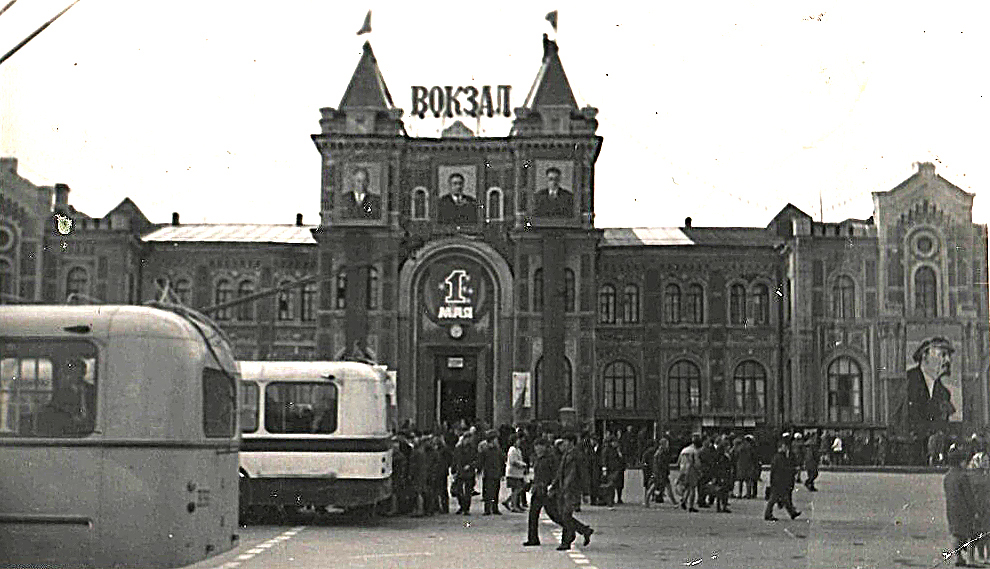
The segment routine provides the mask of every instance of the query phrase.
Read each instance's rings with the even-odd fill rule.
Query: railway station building
[[[70,205],[68,186],[38,187],[18,174],[16,158],[4,158],[0,170],[0,289],[4,301],[63,303],[68,297],[111,303],[141,303],[169,293],[175,300],[208,312],[225,328],[240,358],[261,360],[368,359],[395,371],[397,416],[425,428],[442,421],[482,419],[491,424],[567,418],[583,423],[693,429],[801,426],[900,432],[930,428],[917,423],[911,392],[930,349],[951,359],[951,371],[939,379],[950,395],[937,420],[950,429],[975,430],[990,422],[987,227],[972,221],[973,196],[937,174],[932,163],[918,163],[916,173],[889,191],[873,192],[874,216],[823,224],[789,203],[760,227],[683,227],[599,228],[595,224],[594,200],[610,191],[595,184],[595,163],[603,147],[594,108],[577,106],[555,42],[546,40],[534,82],[506,137],[481,137],[456,121],[437,138],[409,137],[369,43],[337,107],[321,109],[313,159],[322,163],[322,184],[300,208],[319,213],[319,223],[251,224],[185,224],[176,212],[168,223],[152,222],[129,198],[101,217],[88,216]]]

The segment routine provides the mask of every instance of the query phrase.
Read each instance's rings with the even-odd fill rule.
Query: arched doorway
[[[508,263],[489,245],[457,238],[450,238],[429,243],[399,270],[399,325],[400,343],[397,394],[400,419],[413,419],[419,428],[429,428],[438,423],[483,420],[490,425],[511,422],[511,369],[513,340],[511,318],[513,313],[512,278]]]

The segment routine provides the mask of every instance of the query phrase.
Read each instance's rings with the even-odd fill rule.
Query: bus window
[[[209,438],[229,438],[234,436],[235,428],[235,416],[234,412],[235,396],[235,387],[234,380],[221,370],[209,368],[203,368],[203,424],[205,436]]]
[[[36,342],[3,342],[0,346],[0,436],[43,437],[74,437],[88,435],[95,430],[97,375],[96,350],[92,345],[82,342]]]
[[[300,434],[329,434],[337,429],[337,388],[334,384],[324,383],[293,383],[283,382],[267,384],[265,392],[266,405],[265,429],[271,433]]]
[[[240,396],[241,400],[240,413],[240,421],[242,433],[252,433],[256,431],[258,427],[258,419],[259,389],[258,384],[254,382],[245,381],[241,383],[242,390]]]

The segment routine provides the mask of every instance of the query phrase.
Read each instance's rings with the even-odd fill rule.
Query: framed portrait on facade
[[[558,219],[564,220],[573,218],[576,212],[575,207],[578,200],[574,186],[573,161],[545,160],[537,160],[536,165],[536,178],[533,192],[532,207],[532,215],[537,218]]]
[[[939,430],[945,430],[949,422],[958,422],[964,420],[961,370],[952,364],[954,355],[961,346],[961,329],[957,326],[914,324],[908,326],[905,355],[907,362],[904,382],[897,411],[904,427],[923,436]]]
[[[437,210],[437,221],[440,223],[460,225],[470,225],[477,224],[478,220],[477,187],[477,168],[473,166],[439,166],[438,171],[439,200]]]
[[[353,163],[346,165],[343,169],[341,184],[341,191],[337,193],[336,206],[338,219],[347,222],[368,222],[377,223],[384,219],[385,201],[384,183],[381,165],[377,163]]]

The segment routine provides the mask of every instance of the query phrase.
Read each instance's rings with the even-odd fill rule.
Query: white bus
[[[252,515],[276,508],[331,507],[347,509],[373,505],[391,496],[391,442],[387,426],[388,398],[388,376],[383,367],[354,362],[281,362],[240,361],[239,365],[242,378],[240,406],[242,437],[240,460],[240,501],[242,514]]]
[[[203,316],[182,307],[0,305],[0,567],[128,567],[161,568],[187,565],[232,548],[237,541],[237,371],[232,351],[217,328]]]

